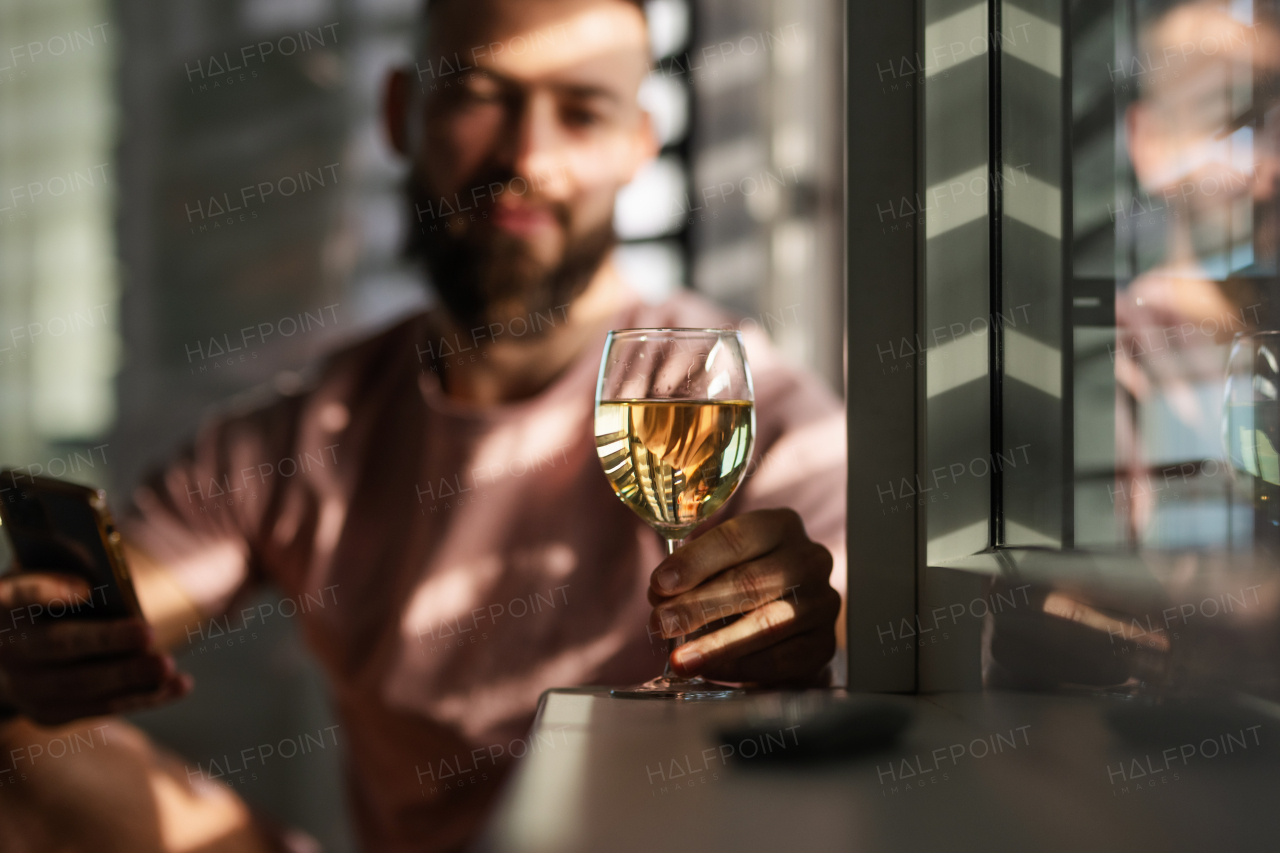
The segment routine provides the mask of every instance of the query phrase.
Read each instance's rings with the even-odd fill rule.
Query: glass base
[[[700,677],[690,679],[661,676],[634,687],[613,689],[609,694],[615,697],[637,699],[671,699],[688,701],[714,699],[725,699],[745,695],[745,690],[712,683]]]

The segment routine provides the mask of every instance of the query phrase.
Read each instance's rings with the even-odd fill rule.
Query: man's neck
[[[490,406],[527,399],[543,391],[605,332],[608,321],[633,298],[611,263],[605,262],[596,273],[587,287],[566,310],[556,310],[551,326],[536,336],[521,337],[501,333],[492,340],[484,340],[479,348],[482,357],[477,359],[449,359],[450,363],[436,367],[447,397],[478,406]],[[432,312],[431,325],[448,339],[465,338],[470,334],[443,312]]]

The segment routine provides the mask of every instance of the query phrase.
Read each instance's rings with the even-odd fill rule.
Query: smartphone
[[[117,531],[110,515],[104,491],[52,478],[32,477],[21,471],[0,468],[0,528],[5,532],[18,570],[39,570],[66,573],[82,577],[91,588],[90,600],[71,602],[68,615],[86,618],[128,618],[142,615]]]

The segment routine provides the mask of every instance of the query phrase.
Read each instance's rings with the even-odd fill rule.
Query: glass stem
[[[679,675],[672,669],[671,656],[675,649],[685,642],[685,636],[681,635],[668,640],[668,653],[664,669],[663,677],[672,680],[685,680],[683,676]],[[685,538],[673,539],[665,539],[669,556],[685,543]]]

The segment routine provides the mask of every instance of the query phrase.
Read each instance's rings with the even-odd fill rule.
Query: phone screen
[[[63,572],[84,578],[91,588],[90,600],[71,602],[68,615],[85,618],[123,618],[137,615],[130,590],[122,590],[117,580],[111,556],[99,525],[101,512],[104,525],[110,526],[109,518],[93,504],[95,493],[90,489],[56,481],[21,483],[4,471],[7,488],[0,490],[0,519],[17,563],[24,570]],[[108,527],[107,536],[115,532]]]

